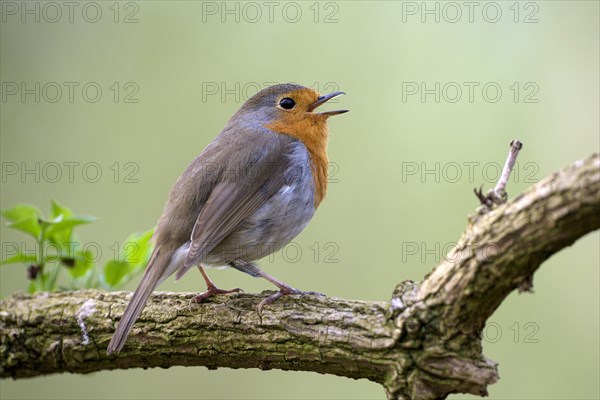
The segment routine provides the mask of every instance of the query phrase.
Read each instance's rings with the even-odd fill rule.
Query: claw
[[[189,307],[191,307],[191,302],[199,303],[208,298],[214,295],[236,293],[243,292],[243,290],[239,288],[236,288],[228,290],[224,290],[217,287],[209,278],[200,264],[198,268],[204,279],[206,283],[207,287],[207,291],[196,296],[190,300]]]
[[[322,293],[310,291],[301,291],[297,289],[290,287],[283,287],[277,292],[268,297],[260,302],[257,307],[257,313],[262,316],[262,310],[265,305],[271,304],[278,299],[283,296],[288,295],[307,295],[322,296],[326,296]]]
[[[487,206],[488,201],[487,197],[484,195],[482,191],[483,185],[481,185],[481,187],[479,189],[475,188],[473,190],[475,194],[478,198],[481,204],[486,204]]]
[[[210,286],[207,291],[198,295],[194,297],[191,301],[198,303],[199,303],[206,299],[215,295],[235,293],[243,292],[243,290],[239,288],[236,288],[228,290],[221,289],[215,286]]]

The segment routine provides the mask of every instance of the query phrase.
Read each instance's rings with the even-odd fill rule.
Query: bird
[[[307,225],[324,198],[327,190],[328,170],[328,117],[349,112],[345,109],[317,112],[317,108],[332,99],[346,93],[338,91],[323,95],[313,89],[294,83],[287,83],[266,87],[247,100],[229,120],[221,132],[186,169],[173,186],[152,238],[154,246],[142,278],[126,308],[107,347],[108,354],[121,351],[132,328],[156,287],[174,273],[177,280],[194,267],[198,268],[206,284],[207,290],[192,299],[198,303],[213,295],[240,292],[239,288],[226,290],[218,288],[206,274],[205,267],[231,267],[255,277],[261,277],[273,283],[280,290],[258,303],[258,310],[285,295],[315,293],[299,291],[262,271],[255,261],[277,251],[294,239]]]

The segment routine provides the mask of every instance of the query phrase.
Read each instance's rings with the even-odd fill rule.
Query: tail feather
[[[127,306],[107,349],[107,354],[120,351],[124,345],[128,335],[133,325],[140,315],[146,304],[149,297],[163,277],[165,267],[168,261],[164,259],[165,257],[161,255],[157,247],[150,260],[140,283]]]

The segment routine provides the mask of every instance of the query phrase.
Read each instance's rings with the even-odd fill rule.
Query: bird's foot
[[[239,288],[236,288],[227,290],[221,289],[213,285],[209,286],[208,285],[207,291],[196,296],[191,300],[194,302],[199,303],[206,299],[215,295],[224,294],[236,293],[243,292],[243,290]]]
[[[260,302],[257,307],[257,311],[259,315],[262,315],[262,310],[265,305],[271,304],[278,299],[283,296],[288,295],[307,295],[322,296],[326,296],[322,293],[310,291],[301,291],[290,286],[284,286],[277,292],[268,297]]]

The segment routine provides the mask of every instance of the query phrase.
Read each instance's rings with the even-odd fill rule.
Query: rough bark
[[[488,209],[484,206],[471,218],[458,244],[420,284],[408,281],[398,284],[388,302],[371,302],[311,296],[284,298],[264,308],[260,317],[255,308],[265,295],[240,294],[214,297],[199,305],[190,303],[193,293],[157,293],[153,295],[121,353],[107,356],[105,349],[130,295],[124,292],[106,293],[93,290],[32,295],[16,294],[0,301],[0,377],[23,378],[61,372],[86,373],[107,369],[189,366],[302,370],[371,380],[382,384],[389,399],[439,399],[456,392],[486,395],[486,386],[498,380],[496,364],[482,356],[481,333],[487,319],[513,289],[527,290],[531,287],[532,275],[544,260],[587,233],[600,228],[600,158],[595,154],[550,176],[507,203]]]

